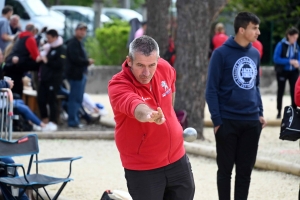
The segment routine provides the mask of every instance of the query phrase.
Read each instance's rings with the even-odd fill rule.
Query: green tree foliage
[[[286,29],[290,26],[295,26],[299,28],[300,24],[300,1],[292,0],[230,0],[229,4],[226,7],[224,11],[233,11],[237,12],[239,11],[246,10],[254,13],[260,17],[262,24],[268,24],[273,23],[272,27],[274,28],[274,36],[283,36]]]
[[[96,59],[96,64],[107,65],[121,65],[125,59],[128,53],[128,49],[126,47],[127,42],[130,30],[130,27],[128,23],[123,21],[115,21],[112,23],[108,23],[102,28],[98,28],[96,31],[96,40],[91,38],[87,40],[86,44],[87,50],[90,56]]]

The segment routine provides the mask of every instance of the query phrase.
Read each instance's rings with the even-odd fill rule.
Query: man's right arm
[[[161,124],[165,122],[165,118],[163,113],[160,107],[159,109],[158,107],[157,111],[154,110],[149,107],[145,104],[140,104],[138,105],[137,105],[134,111],[134,115],[137,120],[141,122],[153,122],[157,124]]]
[[[219,90],[219,86],[222,75],[220,74],[222,73],[223,59],[220,53],[216,50],[215,50],[212,55],[209,65],[207,81],[206,88],[206,92],[205,97],[206,95],[206,101],[208,105],[209,110],[211,114],[211,118],[215,127],[222,125],[222,121],[219,109],[219,99],[218,94]]]

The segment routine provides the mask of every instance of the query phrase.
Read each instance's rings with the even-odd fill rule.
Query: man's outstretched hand
[[[147,115],[147,118],[148,122],[152,122],[153,124],[153,122],[159,125],[164,123],[166,120],[163,113],[161,108],[159,107],[158,106],[157,111],[153,111]]]

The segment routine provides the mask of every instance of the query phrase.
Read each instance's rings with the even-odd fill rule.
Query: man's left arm
[[[33,38],[35,37],[30,37],[26,40],[25,45],[30,54],[31,58],[35,61],[36,61],[38,56],[39,56],[39,52],[36,42],[37,41]]]
[[[259,63],[257,67],[256,83],[256,89],[258,97],[259,105],[259,119],[261,123],[263,128],[266,126],[266,122],[263,115],[263,107],[260,91],[259,87],[260,83],[260,77],[259,73],[260,63],[258,62]]]

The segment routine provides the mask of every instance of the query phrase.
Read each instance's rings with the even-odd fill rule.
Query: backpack
[[[295,141],[299,139],[300,137],[300,109],[295,109],[291,106],[286,106],[284,110],[284,113],[283,118],[281,122],[280,136],[279,138],[283,140]]]
[[[20,132],[27,131],[31,131],[33,130],[33,126],[17,111],[18,110],[14,108],[14,114],[17,115],[18,115],[18,119],[13,119],[12,127],[13,131]]]

